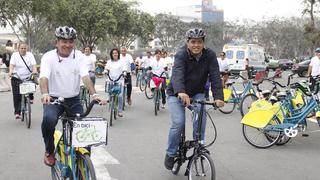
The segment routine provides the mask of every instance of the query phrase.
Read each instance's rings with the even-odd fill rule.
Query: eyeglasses
[[[224,56],[226,55],[220,54],[220,56]]]

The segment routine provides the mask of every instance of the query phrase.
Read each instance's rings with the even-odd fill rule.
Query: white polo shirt
[[[127,71],[126,67],[125,62],[122,58],[122,60],[112,61],[113,60],[108,60],[106,66],[106,70],[109,70],[109,75],[111,79],[115,80],[124,72],[122,71]],[[124,79],[123,77],[117,82],[120,82],[122,84],[124,83]],[[110,81],[108,77],[107,77],[106,81]]]
[[[219,71],[222,72],[228,71],[228,63],[226,59],[222,60],[221,58],[217,58],[219,66]]]
[[[49,94],[50,96],[59,97],[70,98],[79,95],[80,89],[80,81],[81,77],[88,75],[88,70],[86,64],[86,60],[83,54],[79,50],[72,51],[68,58],[61,57],[58,57],[57,50],[55,49],[44,54],[41,60],[40,73],[40,78],[44,77],[48,78]],[[59,58],[63,61],[59,62]],[[75,57],[74,55],[75,52]]]
[[[13,72],[18,74],[18,75],[22,80],[27,79],[30,75],[31,73],[23,61],[23,59],[24,59],[26,63],[32,72],[32,66],[37,64],[36,63],[34,56],[31,52],[26,52],[26,55],[22,56],[24,58],[22,59],[21,57],[19,53],[20,52],[14,52],[11,57],[10,61],[10,65],[11,64],[15,66]]]
[[[143,68],[147,68],[150,67],[152,60],[153,62],[153,57],[152,56],[148,57],[149,56],[144,56],[143,61],[143,66],[142,64]]]

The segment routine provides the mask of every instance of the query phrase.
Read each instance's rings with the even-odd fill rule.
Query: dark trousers
[[[130,99],[131,99],[132,85],[132,81],[131,74],[129,73],[127,73],[126,77],[125,82],[127,85],[127,98]]]
[[[41,127],[43,139],[44,139],[45,147],[45,151],[48,153],[53,153],[54,151],[54,136],[55,126],[57,125],[59,116],[64,112],[64,110],[62,106],[49,104],[44,104],[43,107],[43,119]],[[80,100],[78,96],[71,98],[65,98],[65,103],[71,108],[71,112],[74,113],[83,113],[83,108],[81,105]]]
[[[309,82],[311,83],[310,88],[311,92],[312,91],[316,90],[315,87],[316,80],[312,77],[311,76]]]
[[[21,95],[19,90],[19,86],[22,82],[21,80],[14,77],[11,78],[11,83],[13,96],[14,112],[14,114],[20,114],[21,112]],[[33,100],[34,98],[33,94],[29,94],[30,100]]]

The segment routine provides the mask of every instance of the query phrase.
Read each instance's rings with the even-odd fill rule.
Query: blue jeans
[[[169,96],[167,99],[168,104],[171,116],[171,120],[172,122],[171,127],[169,131],[168,142],[167,155],[171,157],[175,157],[178,149],[181,138],[181,134],[183,130],[185,127],[185,107],[181,102],[176,96]],[[201,131],[201,140],[204,140],[205,134],[206,121],[206,117],[205,113],[202,120]],[[198,121],[194,119],[193,120],[193,137],[195,138],[197,134],[198,125]],[[192,99],[197,100],[204,100],[204,95],[203,93],[199,93],[192,97]],[[197,105],[194,109],[197,114],[200,110],[200,105]]]
[[[122,113],[123,111],[123,99],[124,87],[122,84],[121,89],[121,90],[119,94],[118,95],[118,113]],[[108,99],[111,100],[111,92],[109,92],[108,95]]]
[[[41,127],[43,137],[45,145],[45,149],[47,153],[53,153],[54,151],[54,139],[53,134],[54,136],[55,126],[57,125],[59,116],[64,112],[64,110],[62,106],[49,104],[44,104],[43,107],[43,119]],[[81,105],[80,100],[78,96],[71,98],[65,98],[64,100],[67,105],[71,108],[71,112],[74,113],[83,113],[83,108]]]

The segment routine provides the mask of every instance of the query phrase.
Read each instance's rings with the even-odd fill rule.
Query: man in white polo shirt
[[[310,78],[311,85],[310,88],[312,90],[314,90],[315,84],[315,79],[313,77],[320,75],[320,48],[318,48],[320,47],[316,48],[315,52],[315,56],[312,58],[308,68],[308,75]]]
[[[40,75],[40,89],[42,94],[43,110],[42,133],[45,145],[45,150],[44,163],[49,166],[53,166],[55,164],[54,153],[54,139],[53,134],[59,117],[64,111],[62,107],[50,104],[50,100],[59,97],[63,97],[66,104],[72,108],[73,113],[82,113],[83,109],[80,103],[79,95],[80,89],[80,78],[95,100],[100,101],[101,105],[106,103],[106,101],[101,99],[95,90],[91,80],[90,80],[84,56],[79,50],[75,50],[76,31],[71,27],[63,26],[65,27],[58,27],[55,32],[56,39],[56,49],[50,51],[44,54],[41,60]]]
[[[127,101],[130,106],[132,102],[131,97],[132,87],[131,70],[131,64],[135,63],[134,62],[133,59],[131,55],[127,53],[127,49],[124,47],[121,48],[121,53],[120,60],[123,60],[125,63],[127,67],[128,71],[126,75],[125,82],[126,84],[127,82]]]

